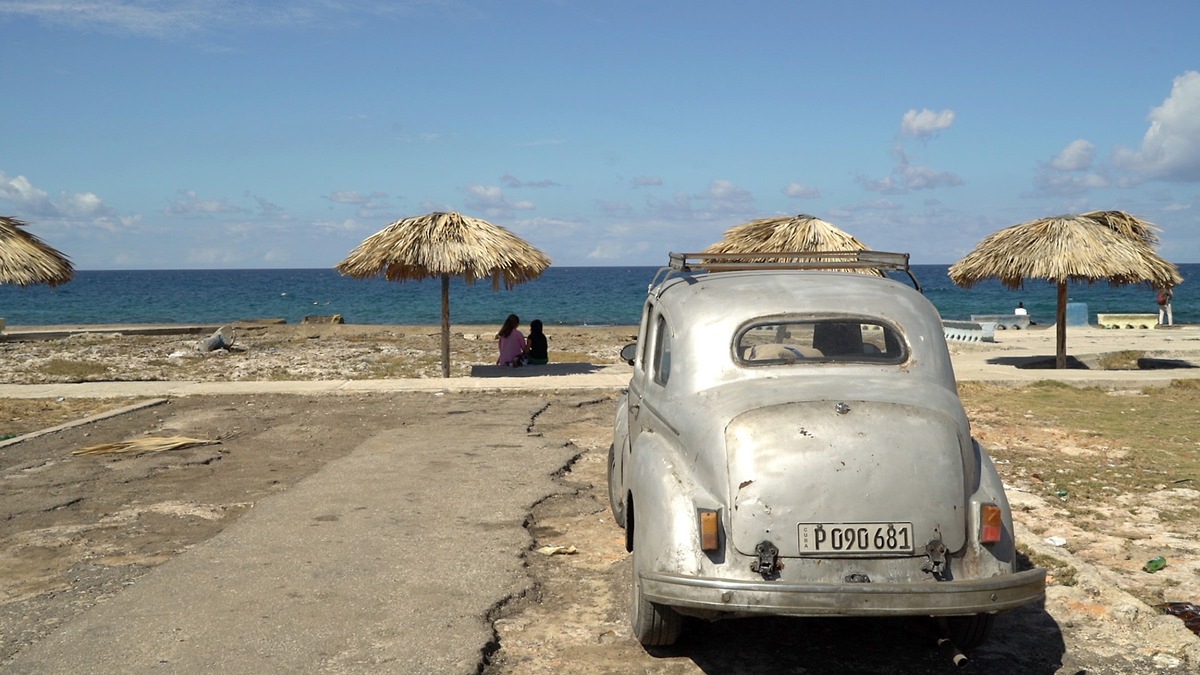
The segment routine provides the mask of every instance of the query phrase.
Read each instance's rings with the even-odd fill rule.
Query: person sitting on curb
[[[497,365],[516,367],[524,365],[526,357],[526,342],[523,333],[518,329],[519,319],[517,315],[511,313],[506,319],[496,336],[499,354],[497,361]]]
[[[530,365],[544,365],[548,363],[548,339],[543,330],[543,321],[534,319],[530,325],[530,333],[527,339],[526,344],[527,360]]]

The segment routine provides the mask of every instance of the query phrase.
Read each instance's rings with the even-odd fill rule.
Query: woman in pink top
[[[498,342],[499,356],[497,361],[498,365],[510,366],[514,367],[523,365],[525,361],[526,343],[524,335],[517,327],[520,323],[517,315],[511,313],[505,321],[496,336]]]

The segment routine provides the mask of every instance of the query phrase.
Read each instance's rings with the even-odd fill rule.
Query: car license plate
[[[882,553],[912,553],[914,546],[911,523],[897,522],[870,522],[866,523],[800,523],[798,528],[799,534],[799,554],[859,554]]]

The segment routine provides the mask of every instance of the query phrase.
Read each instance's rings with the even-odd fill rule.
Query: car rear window
[[[841,318],[843,319],[809,319],[756,323],[748,326],[739,333],[735,342],[735,356],[743,364],[749,366],[785,365],[803,363],[854,362],[885,363],[901,363],[907,359],[906,344],[895,327],[880,321]]]

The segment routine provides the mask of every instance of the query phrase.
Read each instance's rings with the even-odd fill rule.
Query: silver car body
[[[892,279],[846,272],[781,269],[769,267],[721,272],[674,270],[656,279],[645,300],[629,388],[618,404],[609,469],[610,498],[617,521],[627,527],[627,546],[633,553],[635,633],[640,601],[661,611],[710,618],[771,614],[801,616],[984,616],[1044,599],[1045,570],[1017,571],[1011,515],[1001,482],[986,451],[974,440],[960,400],[938,310],[917,290]],[[887,348],[843,359],[797,345],[764,360],[755,360],[753,342],[772,342],[771,334],[840,323],[860,327],[866,336],[887,334]],[[1002,524],[998,542],[979,541],[982,505],[999,506]],[[703,551],[700,519],[716,520],[718,546]],[[670,644],[674,636],[640,637],[647,644]]]

